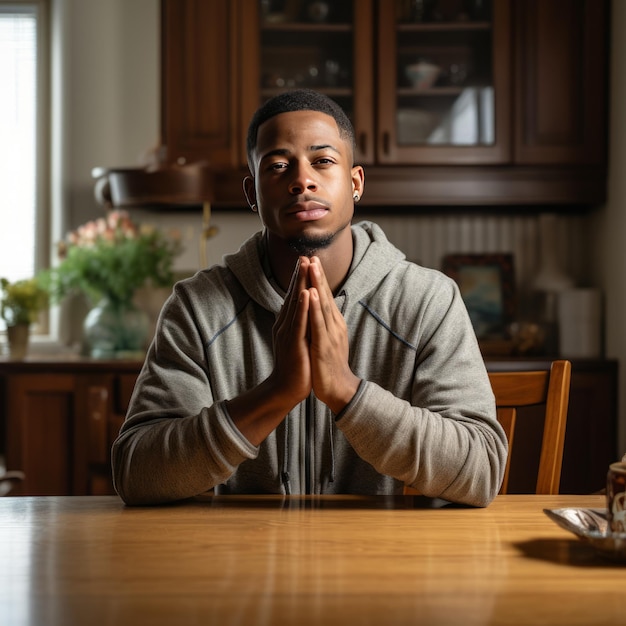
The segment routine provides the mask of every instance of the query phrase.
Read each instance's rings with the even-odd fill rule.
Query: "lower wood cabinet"
[[[0,442],[7,469],[19,469],[25,473],[25,480],[11,495],[102,495],[114,493],[111,477],[110,448],[124,419],[131,393],[142,364],[133,362],[102,362],[84,359],[60,362],[40,361],[14,362],[0,361],[0,386],[1,392],[0,419],[3,435]]]
[[[0,359],[0,454],[5,457],[7,469],[24,471],[26,479],[11,495],[101,495],[114,493],[111,478],[110,449],[123,421],[141,363],[122,361],[107,362],[84,359],[13,362]],[[608,465],[625,451],[617,451],[617,362],[612,360],[581,360],[572,362],[572,380],[561,484],[561,493],[591,493],[604,487]],[[523,484],[521,468],[527,464],[539,464],[541,412],[530,410],[526,420],[519,420],[516,432],[516,449],[518,456],[511,461],[510,492],[532,492],[535,486]],[[487,368],[493,371],[512,369],[544,369],[549,367],[548,360],[487,360]]]

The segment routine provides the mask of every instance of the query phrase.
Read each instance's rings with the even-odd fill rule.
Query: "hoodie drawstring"
[[[329,482],[334,484],[335,476],[335,461],[334,438],[334,417],[330,409],[327,413],[329,418],[328,422],[329,426],[329,439],[330,445],[331,461]]]
[[[284,441],[283,462],[283,466],[281,474],[282,483],[284,487],[286,495],[291,495],[291,488],[289,470],[288,472],[289,464],[289,416],[287,416],[284,421],[285,426],[284,431]]]
[[[288,470],[289,466],[289,420],[287,416],[284,421],[285,426],[284,431],[284,442],[283,459],[281,475],[281,479],[286,495],[291,495],[291,490],[290,475]],[[334,483],[336,474],[336,464],[334,438],[334,419],[332,412],[328,411],[328,426],[330,450],[330,468],[329,483]]]

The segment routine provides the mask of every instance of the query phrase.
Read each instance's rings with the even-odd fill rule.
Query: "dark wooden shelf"
[[[405,33],[422,33],[463,32],[467,32],[488,31],[492,30],[492,26],[490,22],[474,21],[459,21],[457,22],[423,22],[417,23],[399,22],[397,25],[398,32]]]
[[[352,24],[348,23],[325,23],[321,24],[317,23],[290,22],[272,23],[264,23],[261,24],[261,32],[282,33],[345,33],[353,30]]]

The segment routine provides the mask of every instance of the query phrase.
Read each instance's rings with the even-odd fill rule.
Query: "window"
[[[45,181],[46,145],[43,120],[46,109],[46,52],[45,47],[44,0],[26,2],[19,0],[8,2],[0,0],[0,83],[2,90],[0,101],[0,215],[2,226],[0,230],[0,275],[12,281],[32,277],[49,256],[46,233],[46,215],[42,209],[46,193]]]

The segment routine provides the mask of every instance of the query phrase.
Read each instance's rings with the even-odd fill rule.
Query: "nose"
[[[317,190],[317,184],[315,180],[315,174],[314,170],[308,162],[298,161],[292,165],[292,176],[289,185],[289,192],[294,195],[298,195],[303,193],[306,191],[313,191]]]

